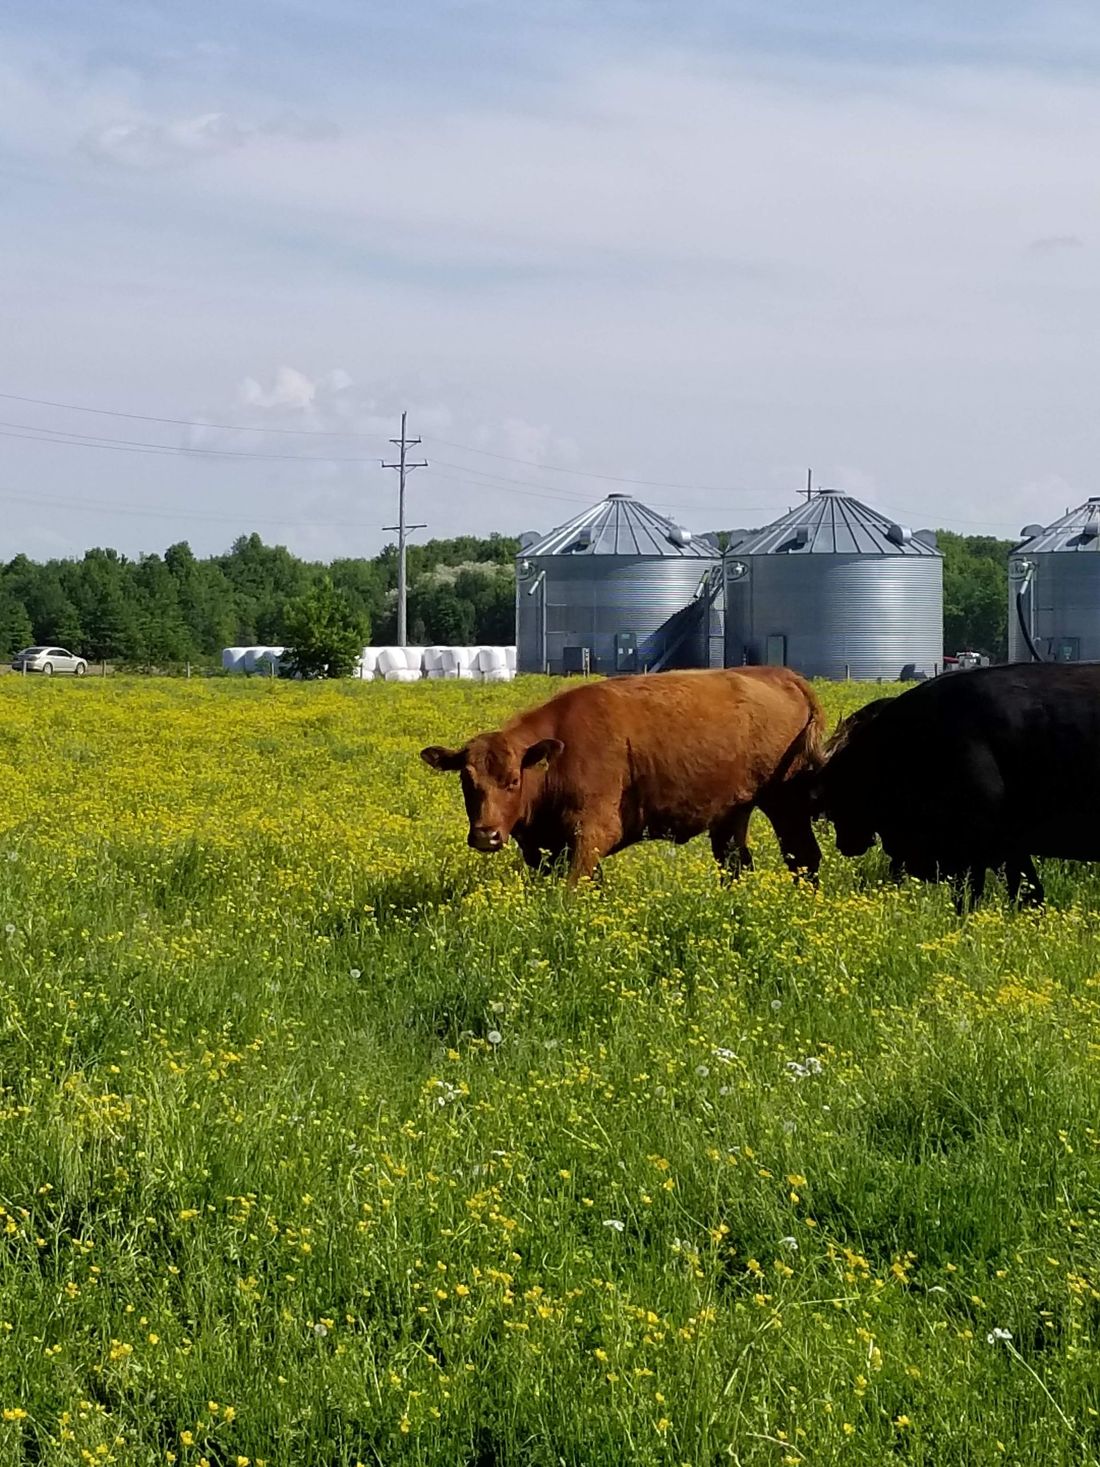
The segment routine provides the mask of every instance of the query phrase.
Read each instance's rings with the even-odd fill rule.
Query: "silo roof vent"
[[[1100,499],[1093,497],[1046,527],[1027,525],[1023,532],[1028,554],[1089,552],[1096,553],[1100,548]]]
[[[939,558],[937,545],[922,534],[917,536],[878,511],[837,490],[822,490],[763,529],[745,537],[737,545],[738,555],[809,554],[880,555]]]
[[[696,558],[711,561],[719,559],[718,547],[693,537],[689,530],[628,495],[616,492],[524,548],[524,554],[531,558],[558,555],[571,555]]]

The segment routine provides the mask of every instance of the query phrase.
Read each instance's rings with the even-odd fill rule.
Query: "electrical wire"
[[[380,434],[370,434],[355,430],[332,430],[249,425],[167,417],[101,408],[49,399],[40,399],[24,395],[0,392],[0,400],[152,423],[180,426],[192,429],[205,428],[223,431],[369,440],[379,442],[395,441]],[[747,489],[725,486],[690,484],[619,476],[532,460],[459,443],[429,434],[424,442],[436,442],[459,451],[522,465],[542,471],[645,487],[692,490],[697,492],[736,493],[753,492]]]
[[[254,450],[237,450],[187,445],[151,444],[0,420],[0,437],[154,455],[343,464],[377,464],[376,457],[288,454]],[[1,400],[136,421],[221,431],[391,441],[378,435],[352,431],[267,427],[162,417],[0,392]],[[609,482],[728,495],[749,493],[753,490],[731,486],[695,485],[624,477],[532,461],[429,436],[426,442],[437,442],[461,451],[525,465],[543,472],[562,473]],[[590,503],[589,495],[553,492],[535,483],[436,458],[434,463],[465,476],[467,487],[483,488],[504,485],[536,498],[560,502]],[[942,518],[960,525],[989,530],[1003,529],[1009,521],[981,521],[895,507],[895,511],[917,519]],[[654,502],[658,508],[699,513],[722,513],[720,506]],[[774,507],[739,505],[736,512],[775,513]],[[486,482],[471,485],[470,476]]]

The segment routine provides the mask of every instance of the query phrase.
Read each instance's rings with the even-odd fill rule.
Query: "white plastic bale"
[[[246,649],[242,647],[229,647],[222,650],[222,666],[224,671],[242,671]]]
[[[361,652],[359,664],[363,677],[373,676],[377,666],[378,649],[371,647],[364,647]]]
[[[403,649],[405,656],[405,664],[408,669],[415,670],[419,675],[422,671],[425,648],[408,646]]]
[[[265,650],[262,646],[255,646],[244,649],[243,658],[243,667],[245,672],[251,673],[255,671],[258,658],[262,655]]]
[[[504,648],[506,659],[506,665],[514,674],[517,666],[517,649],[515,645],[511,645]]]
[[[408,666],[404,648],[394,647],[383,647],[377,650],[376,671],[384,676],[393,670],[407,670]]]
[[[388,682],[415,682],[420,680],[421,676],[420,670],[403,667],[390,670],[384,673],[384,680]]]
[[[477,664],[478,670],[483,673],[487,673],[501,669],[506,669],[507,665],[506,650],[502,647],[485,646],[479,649]]]
[[[422,668],[425,674],[429,676],[442,668],[442,656],[445,649],[439,646],[429,646],[424,649],[422,659]]]
[[[514,680],[515,675],[514,671],[506,667],[499,667],[490,669],[481,674],[482,680],[488,683],[509,682]]]

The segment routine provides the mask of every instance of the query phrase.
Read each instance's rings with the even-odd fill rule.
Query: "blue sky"
[[[1094,178],[1100,115],[1100,23],[1081,5],[543,3],[74,5],[9,1],[0,23],[1,393],[140,415],[125,419],[0,398],[0,553],[69,554],[106,543],[132,554],[184,537],[206,552],[253,528],[317,557],[379,549],[395,510],[393,478],[376,466],[404,406],[424,442],[411,507],[433,534],[549,527],[628,479],[643,498],[699,528],[761,523],[788,506],[812,464],[817,481],[848,489],[910,522],[1008,534],[1095,492],[1100,204]]]

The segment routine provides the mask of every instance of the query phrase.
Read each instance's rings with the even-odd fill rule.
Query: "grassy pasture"
[[[456,741],[542,695],[549,685],[295,686],[262,683],[8,680],[0,697],[0,1463],[493,1467],[763,1464],[1082,1464],[1100,1461],[1100,880],[1084,868],[1047,867],[1049,908],[1013,916],[1000,895],[960,922],[945,890],[882,885],[882,859],[845,863],[827,848],[820,895],[789,882],[763,822],[754,827],[759,869],[731,890],[721,884],[706,843],[629,851],[607,863],[604,886],[575,893],[521,871],[516,855],[469,854],[457,781],[431,774],[415,756],[423,743]],[[852,685],[822,690],[834,717],[882,690]]]

